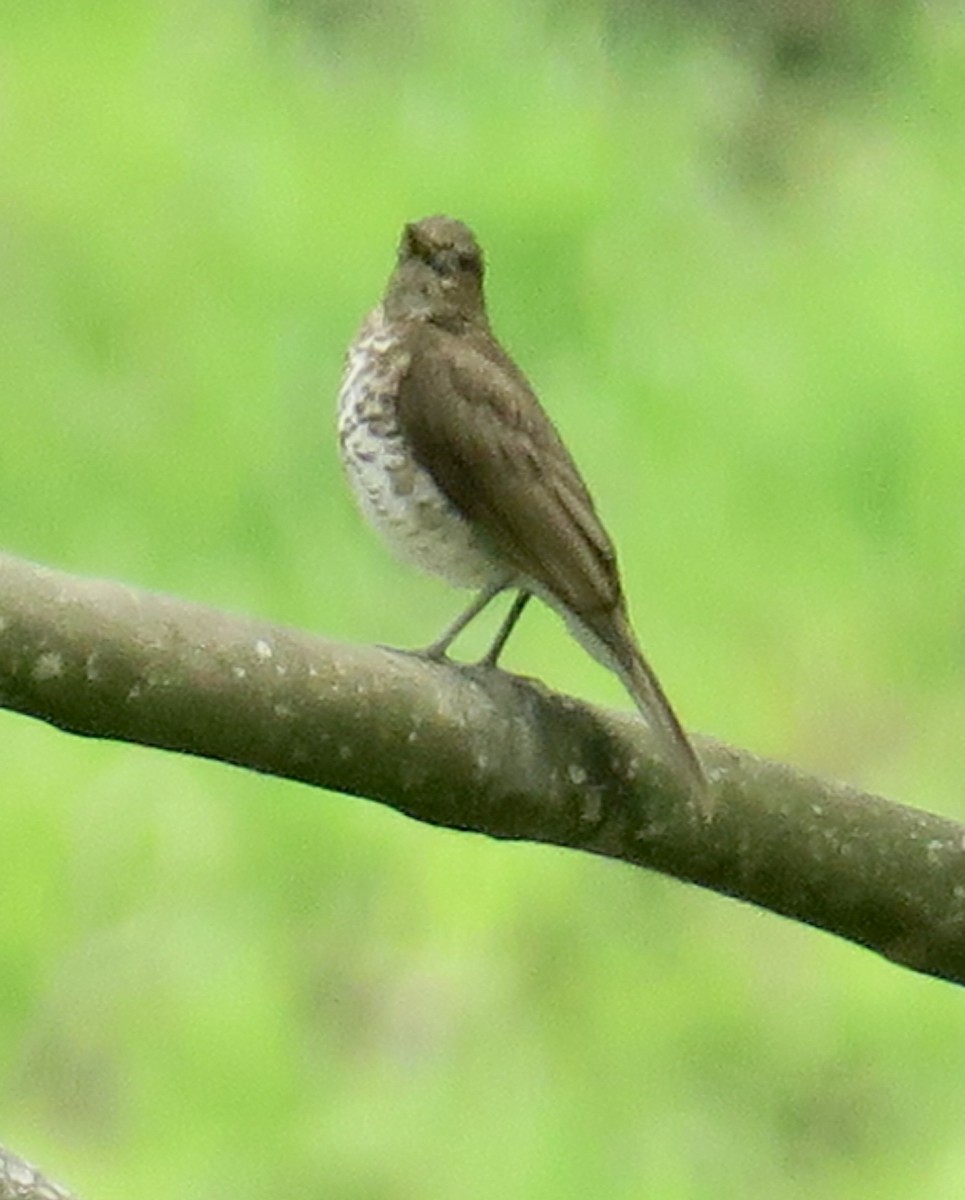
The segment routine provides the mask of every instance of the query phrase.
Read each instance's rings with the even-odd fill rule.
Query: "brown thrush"
[[[349,350],[339,398],[339,434],[343,461],[363,512],[400,556],[456,585],[481,589],[479,597],[426,653],[441,658],[459,632],[503,589],[518,589],[517,599],[484,662],[493,665],[531,594],[541,598],[560,613],[573,633],[595,658],[619,675],[673,766],[703,803],[707,784],[696,755],[631,630],[613,547],[577,468],[523,373],[494,338],[485,310],[482,253],[471,231],[459,221],[436,215],[404,227],[396,266],[381,304],[370,313]]]

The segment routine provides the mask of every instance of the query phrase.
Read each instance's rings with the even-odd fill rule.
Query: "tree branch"
[[[47,1179],[34,1166],[0,1145],[0,1200],[76,1200],[72,1193]]]
[[[314,636],[112,583],[82,579],[0,555],[0,705],[73,732],[189,753],[379,801],[422,821],[501,838],[553,843],[659,870],[838,934],[918,971],[965,984],[965,826],[837,785],[703,738],[697,742],[717,799],[715,817],[703,822],[657,757],[653,740],[638,718],[602,711],[501,671],[434,663],[400,652],[335,644]]]

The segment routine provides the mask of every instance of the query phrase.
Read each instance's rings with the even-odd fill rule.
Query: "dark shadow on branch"
[[[553,843],[659,870],[838,934],[915,970],[965,984],[965,826],[816,778],[706,739],[696,739],[715,793],[716,815],[704,823],[658,760],[651,737],[638,718],[602,711],[499,671],[431,663],[404,653],[350,646],[108,582],[86,580],[0,555],[0,705],[79,734],[127,741],[193,754],[382,802],[421,821],[501,838]]]

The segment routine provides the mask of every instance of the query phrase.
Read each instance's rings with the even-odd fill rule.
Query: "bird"
[[[479,242],[465,223],[442,214],[404,224],[396,262],[381,301],[367,316],[347,351],[338,400],[338,435],[343,466],[363,514],[399,557],[460,587],[477,589],[477,598],[423,654],[433,659],[445,658],[454,639],[498,594],[513,589],[517,596],[483,663],[493,668],[531,596],[539,598],[560,614],[571,632],[598,661],[617,674],[659,742],[661,756],[705,814],[709,812],[707,780],[701,762],[633,633],[614,548],[577,466],[525,374],[498,341],[490,326],[484,294],[484,258]]]

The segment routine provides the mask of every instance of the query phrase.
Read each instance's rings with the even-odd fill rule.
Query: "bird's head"
[[[391,318],[409,318],[429,320],[445,325],[486,322],[483,286],[484,266],[482,252],[472,232],[461,222],[445,216],[432,216],[406,225],[402,233],[396,269],[390,279],[385,299],[386,313]]]

